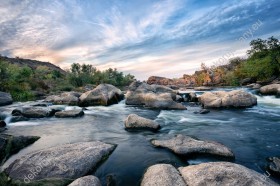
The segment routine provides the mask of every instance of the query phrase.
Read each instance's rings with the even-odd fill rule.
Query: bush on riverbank
[[[226,64],[217,66],[207,67],[202,63],[202,70],[198,77],[196,81],[198,85],[202,85],[209,82],[213,84],[218,84],[232,86],[236,86],[240,85],[241,80],[245,78],[249,78],[254,79],[257,81],[265,81],[275,78],[279,77],[280,71],[280,44],[279,40],[273,37],[271,37],[266,40],[259,39],[253,40],[250,43],[251,49],[247,51],[248,56],[247,60],[239,57],[228,60],[230,61]]]
[[[0,91],[6,92],[10,92],[12,96],[15,101],[20,101],[33,100],[38,95],[53,93],[62,91],[81,90],[77,88],[89,84],[97,85],[101,83],[106,83],[115,85],[120,87],[127,86],[133,81],[134,77],[131,74],[125,75],[121,72],[119,72],[115,69],[108,69],[104,71],[100,71],[91,65],[81,65],[75,62],[71,67],[70,71],[63,73],[57,70],[51,69],[46,66],[38,66],[35,68],[31,68],[27,65],[23,66],[12,64],[7,61],[0,59]]]

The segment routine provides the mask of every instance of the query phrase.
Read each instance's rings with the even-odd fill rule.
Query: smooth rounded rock
[[[85,176],[77,179],[67,186],[101,186],[101,182],[100,181],[97,177],[90,175],[89,176]]]
[[[152,120],[141,117],[135,114],[131,114],[126,118],[125,123],[125,128],[128,129],[145,129],[156,130],[160,129],[160,125]]]
[[[204,108],[214,108],[229,107],[242,108],[247,107],[251,107],[257,104],[257,100],[256,96],[242,90],[232,90],[234,91],[227,92],[223,91],[211,92],[207,92],[201,95],[199,99]]]
[[[141,186],[186,186],[183,179],[180,175],[180,174],[176,168],[169,164],[156,164],[158,165],[154,165],[148,168],[143,177],[141,184]]]
[[[86,92],[81,95],[79,99],[80,99],[79,106],[85,107],[88,106],[99,106],[97,105],[108,106],[114,104],[116,104],[121,101],[124,97],[123,92],[119,89],[112,85],[108,84],[100,84],[94,89],[90,91]]]
[[[109,156],[111,152],[115,149],[115,145],[107,144],[102,142],[96,141],[90,142],[83,142],[70,144],[66,144],[41,150],[36,152],[32,152],[23,156],[11,163],[7,169],[5,169],[5,172],[11,179],[16,180],[24,181],[26,174],[35,171],[36,173],[31,181],[46,179],[51,179],[55,178],[60,179],[76,179],[84,176],[95,168],[98,164],[100,162]]]
[[[271,85],[267,85],[260,88],[260,93],[264,95],[280,95],[280,84],[269,84]]]
[[[187,186],[192,186],[213,185],[218,186],[222,185],[233,186],[274,186],[278,185],[264,175],[256,172],[245,167],[244,166],[228,162],[212,162],[208,163],[203,163],[198,165],[194,165],[178,168]]]
[[[75,109],[73,110],[68,110],[60,111],[55,113],[55,117],[60,118],[69,118],[69,117],[71,118],[80,117],[84,115],[84,113],[82,109]]]
[[[21,108],[15,109],[12,111],[12,115],[15,116],[23,116],[29,118],[38,118],[49,117],[53,115],[54,114],[53,110],[47,107],[23,107]]]
[[[219,157],[223,157],[231,159],[234,159],[234,155],[232,151],[227,147],[220,143],[212,141],[205,141],[197,139],[192,138],[192,137],[180,135],[179,135],[167,140],[152,140],[151,142],[154,146],[167,148],[173,151],[175,154],[183,156],[198,155],[202,154],[203,155],[210,155]]]

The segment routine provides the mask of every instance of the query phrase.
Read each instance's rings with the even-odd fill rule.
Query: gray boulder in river
[[[97,105],[106,106],[116,104],[121,101],[124,97],[124,95],[122,91],[114,86],[109,84],[100,84],[94,89],[90,91],[88,91],[82,94],[79,99],[80,99],[79,106],[85,107],[88,106],[99,106]]]
[[[13,103],[13,100],[10,93],[2,92],[0,92],[0,106],[3,106],[8,105]]]
[[[60,111],[55,113],[55,117],[60,118],[69,118],[80,117],[84,115],[84,114],[83,110],[79,109],[76,109],[72,110]]]
[[[95,168],[102,161],[109,156],[116,146],[111,144],[107,144],[102,142],[96,141],[91,142],[83,142],[71,144],[66,144],[42,150],[36,152],[32,152],[21,157],[9,165],[5,172],[10,178],[14,180],[18,180],[26,182],[30,182],[38,180],[49,179],[54,179],[54,178],[62,180],[69,179],[76,179],[84,176]]]
[[[249,107],[253,106],[257,104],[257,100],[256,96],[255,96],[250,93],[246,92],[242,90],[232,90],[234,91],[227,92],[223,91],[211,92],[206,92],[199,97],[199,99],[204,108],[214,108],[229,107],[233,107],[237,108],[241,107],[241,108],[245,107]]]
[[[175,154],[183,156],[196,155],[201,155],[199,154],[206,155],[210,155],[232,159],[234,158],[234,155],[232,151],[227,147],[217,142],[211,141],[206,141],[195,139],[189,136],[177,135],[177,136],[167,140],[152,140],[151,142],[154,146],[167,148],[173,151]]]
[[[46,102],[50,102],[54,104],[72,105],[78,105],[80,94],[81,96],[81,93],[73,92],[66,92],[59,95],[55,95],[49,96],[45,99]]]
[[[141,186],[186,186],[186,185],[178,170],[176,168],[169,164],[156,164],[158,165],[154,165],[148,168],[143,177],[141,184]]]
[[[177,92],[168,87],[160,85],[149,85],[146,83],[139,82],[135,81],[129,87],[129,89],[126,95],[126,104],[129,105],[135,105],[144,106],[149,108],[160,109],[169,109],[180,110],[184,110],[187,108],[181,104],[176,102],[176,94]]]
[[[226,162],[212,162],[208,163],[203,163],[198,165],[194,165],[178,168],[187,186],[213,185],[218,186],[218,185],[237,186],[274,186],[278,185],[264,175],[256,172],[245,167],[234,163]]]
[[[20,107],[22,108],[15,109],[12,111],[12,115],[15,116],[23,116],[27,118],[38,118],[49,117],[54,115],[54,110],[48,107]]]
[[[89,176],[85,176],[77,179],[67,186],[101,186],[101,182],[100,181],[97,177],[90,175]]]
[[[264,95],[279,95],[280,97],[280,84],[269,84],[271,85],[267,85],[260,88],[260,93]]]
[[[141,117],[135,114],[131,114],[126,118],[125,123],[125,128],[128,129],[145,129],[156,130],[160,129],[160,125],[154,121],[152,120]]]

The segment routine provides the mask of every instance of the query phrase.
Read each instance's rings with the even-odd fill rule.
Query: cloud
[[[186,73],[192,73],[200,68],[200,63],[204,62],[210,65],[229,52],[244,56],[250,40],[259,37],[263,38],[272,35],[280,35],[280,21],[278,17],[280,5],[279,0],[272,0],[268,2],[262,0],[234,1],[216,1],[170,0],[152,1],[148,0],[122,1],[109,0],[105,2],[85,0],[86,1],[46,0],[39,1],[23,0],[12,0],[2,2],[0,9],[0,53],[4,55],[24,57],[52,62],[66,68],[74,62],[92,64],[100,69],[110,68],[117,68],[127,73],[135,74],[138,79],[145,79],[151,75],[160,75],[170,77],[179,77]],[[254,34],[252,38],[248,38],[243,44],[237,40],[259,19],[263,24]]]

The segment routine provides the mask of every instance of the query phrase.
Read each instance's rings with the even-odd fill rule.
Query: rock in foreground
[[[280,176],[280,157],[272,157],[268,158],[268,165],[267,167],[268,171],[275,175]]]
[[[0,92],[0,106],[3,106],[8,105],[13,103],[13,100],[10,93]]]
[[[126,118],[125,123],[125,128],[128,129],[145,129],[156,130],[160,129],[160,125],[152,120],[141,117],[135,114],[131,114]]]
[[[260,93],[264,95],[280,95],[280,84],[269,84],[271,85],[267,85],[260,88]]]
[[[116,104],[121,101],[124,97],[124,96],[121,90],[112,85],[108,84],[100,84],[94,89],[90,91],[86,92],[81,95],[79,99],[80,99],[79,105],[83,107],[90,106],[99,106],[97,105],[106,106]]]
[[[70,144],[66,144],[27,154],[16,160],[4,171],[8,176],[14,180],[19,180],[24,181],[28,173],[36,172],[33,176],[32,180],[50,179],[54,178],[65,179],[76,179],[85,175],[89,172],[96,167],[97,164],[105,158],[115,149],[114,145],[104,143],[97,141],[92,142],[85,142]],[[40,171],[36,170],[40,168]]]
[[[141,183],[141,186],[183,186],[187,185],[185,184],[183,179],[176,168],[169,164],[156,164],[158,165],[154,165],[148,168],[144,175],[143,179]]]
[[[137,82],[133,82],[129,87],[129,89],[126,95],[126,104],[129,105],[137,105],[155,109],[169,109],[180,110],[184,110],[187,108],[181,104],[176,102],[176,92],[170,88],[165,86],[159,85],[149,85],[145,83]]]
[[[101,186],[101,182],[100,181],[97,177],[90,175],[91,176],[86,176],[76,179],[75,181],[68,185],[69,186]]]
[[[197,165],[188,166],[183,168],[178,168],[185,181],[186,185],[191,186],[212,185],[219,186],[217,185],[238,186],[274,186],[278,185],[265,176],[261,174],[247,168],[243,166],[237,164],[226,162],[212,162],[208,163],[204,163]]]
[[[241,108],[254,106],[255,105],[257,104],[257,98],[253,95],[249,93],[242,90],[232,90],[234,91],[227,92],[223,91],[211,92],[207,92],[201,95],[200,100],[204,108],[212,108],[229,107],[233,107],[237,108],[241,107]]]
[[[177,136],[168,140],[152,140],[151,143],[157,147],[162,147],[167,148],[171,150],[176,154],[184,156],[194,155],[198,155],[200,154],[218,156],[232,159],[234,158],[234,154],[233,153],[230,149],[223,145],[217,142],[211,141],[204,141],[192,138],[188,136],[178,135]]]
[[[60,111],[55,113],[55,117],[62,118],[69,118],[80,117],[84,115],[84,114],[83,110],[79,109],[74,109],[76,110],[72,110]]]

